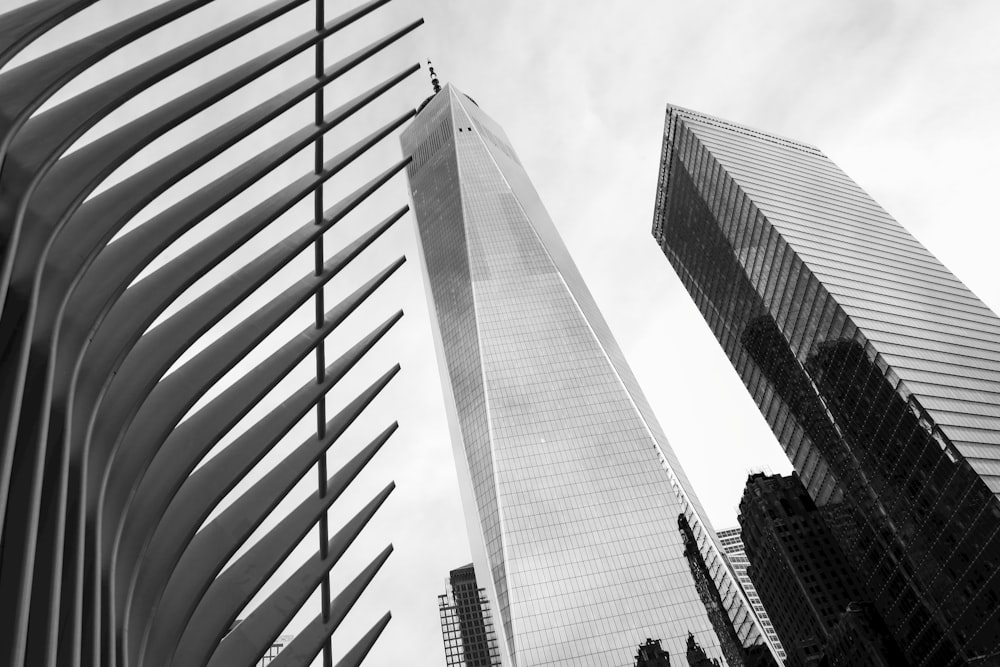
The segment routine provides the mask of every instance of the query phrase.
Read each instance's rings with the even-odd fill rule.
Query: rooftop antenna
[[[438,79],[432,64],[429,59],[427,62],[433,90],[435,94],[441,91],[440,81]]]

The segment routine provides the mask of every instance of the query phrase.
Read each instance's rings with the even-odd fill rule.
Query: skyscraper
[[[479,586],[472,563],[450,572],[447,592],[439,597],[439,609],[447,667],[498,667],[500,663],[499,651],[488,600],[485,595],[485,590]]]
[[[732,569],[752,608],[760,621],[760,625],[774,647],[778,657],[784,661],[786,655],[765,608],[761,601],[753,582],[747,574],[747,569],[749,565],[741,535],[741,531],[738,527],[717,531],[717,536],[723,550],[726,559]]]
[[[740,521],[749,563],[748,573],[770,613],[770,617],[788,654],[788,667],[802,667],[818,660],[838,620],[852,602],[864,602],[867,595],[822,516],[794,473],[786,477],[758,473],[750,476],[740,504]]]
[[[687,511],[698,536],[707,529],[698,501],[610,333],[505,134],[469,97],[449,85],[427,102],[402,137],[404,153],[414,158],[408,169],[453,444],[476,570],[499,618],[501,650],[506,665],[624,665],[644,638],[658,636],[671,654],[683,655],[690,630],[710,654],[721,658],[719,644],[693,582],[676,526],[678,513]],[[760,630],[751,621],[739,629],[742,642],[760,642]],[[705,546],[720,560],[717,545],[709,539]]]
[[[1000,319],[817,148],[672,106],[667,115],[652,231],[781,442],[813,499],[828,518],[868,589],[876,593],[875,605],[914,665],[951,665],[1000,654],[1000,504],[994,496],[1000,486]]]

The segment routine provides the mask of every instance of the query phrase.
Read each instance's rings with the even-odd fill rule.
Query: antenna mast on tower
[[[433,90],[435,94],[440,92],[441,88],[439,79],[438,79],[432,64],[429,59],[427,62]]]

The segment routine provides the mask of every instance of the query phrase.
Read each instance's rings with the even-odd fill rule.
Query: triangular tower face
[[[414,157],[408,173],[416,216],[458,472],[476,568],[498,614],[504,655],[509,664],[542,665],[568,660],[575,665],[624,664],[632,659],[640,637],[657,636],[671,653],[684,656],[688,627],[696,630],[710,656],[723,654],[689,569],[677,523],[678,514],[687,514],[709,552],[714,547],[694,496],[619,349],[503,130],[469,97],[448,84],[427,105],[403,136],[403,152]],[[760,636],[752,627],[743,636]]]

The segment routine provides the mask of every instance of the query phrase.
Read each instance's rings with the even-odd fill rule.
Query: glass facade
[[[807,489],[835,531],[909,660],[918,665],[956,665],[1000,655],[1000,507],[995,494],[1000,492],[1000,319],[817,148],[672,106],[667,115],[653,227],[653,233],[781,442]]]
[[[477,572],[491,575],[483,584],[500,620],[501,656],[509,665],[620,665],[630,663],[637,645],[648,637],[658,637],[673,655],[683,655],[689,630],[713,657],[725,660],[693,581],[676,526],[678,513],[687,513],[698,536],[709,535],[699,504],[610,333],[502,129],[456,88],[447,86],[425,105],[402,137],[403,152],[413,158],[408,174],[417,221],[459,477]],[[753,645],[763,636],[744,610],[740,639]],[[703,548],[721,562],[714,538],[704,539]]]
[[[749,563],[741,536],[740,528],[730,528],[717,531],[717,536],[722,547],[726,560],[729,564],[760,622],[762,628],[774,647],[778,657],[783,660],[787,657],[754,585],[747,573]]]
[[[746,650],[736,632],[728,612],[728,608],[715,584],[713,573],[705,561],[698,543],[685,514],[681,513],[678,517],[678,528],[685,546],[684,554],[688,562],[695,584],[720,643],[723,655],[730,664],[746,664],[755,667],[773,667],[777,664],[773,659],[760,663],[755,656],[748,656]]]

